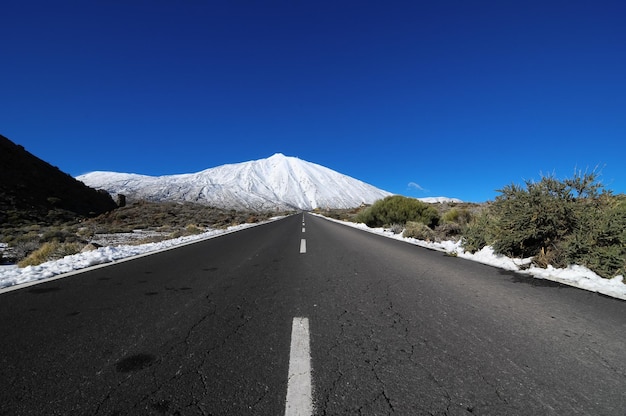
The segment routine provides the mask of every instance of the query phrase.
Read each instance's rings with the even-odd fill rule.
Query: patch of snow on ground
[[[100,234],[96,233],[91,239],[90,242],[103,246],[115,246],[140,242],[140,240],[145,240],[151,238],[164,238],[170,233],[144,230],[133,230],[132,232],[122,233],[114,233]]]
[[[420,240],[413,238],[405,238],[400,234],[395,234],[391,231],[383,228],[369,228],[365,224],[342,221],[318,215],[325,219],[370,232],[423,247],[447,253],[462,258],[478,262],[503,269],[529,275],[536,278],[549,280],[557,282],[621,299],[626,300],[626,285],[624,281],[624,276],[619,275],[611,279],[602,278],[594,272],[582,266],[574,265],[559,269],[549,266],[545,269],[535,266],[530,266],[532,258],[515,259],[494,253],[492,248],[488,246],[475,253],[465,252],[460,241],[456,242],[452,241],[434,242]]]

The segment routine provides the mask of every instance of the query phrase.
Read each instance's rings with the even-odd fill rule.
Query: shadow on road
[[[546,287],[561,288],[565,289],[566,288],[571,289],[572,286],[567,285],[557,282],[545,279],[536,278],[531,276],[524,275],[513,271],[504,270],[500,270],[498,274],[511,276],[511,281],[514,283],[521,283],[526,284],[537,287]]]

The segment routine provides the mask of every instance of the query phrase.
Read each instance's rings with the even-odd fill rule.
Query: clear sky
[[[594,0],[450,1],[326,1],[76,0],[3,0],[0,5],[0,133],[72,176],[99,170],[159,175],[196,172],[210,167],[268,157],[277,152],[321,164],[394,193],[417,197],[446,196],[477,202],[493,199],[500,187],[553,173],[559,178],[570,177],[575,169],[600,170],[602,183],[618,194],[626,190],[626,2]]]

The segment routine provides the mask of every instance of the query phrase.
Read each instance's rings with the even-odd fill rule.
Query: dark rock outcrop
[[[23,146],[17,145],[5,137],[0,135],[0,223],[51,222],[66,220],[76,217],[83,217],[94,216],[114,209],[118,206],[108,193],[91,188],[55,167],[26,151]]]

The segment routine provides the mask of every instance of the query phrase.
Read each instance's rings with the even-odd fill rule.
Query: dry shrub
[[[30,254],[18,263],[18,267],[34,266],[53,260],[59,259],[67,256],[79,253],[82,247],[80,243],[61,243],[57,241],[45,242],[41,247]]]
[[[202,228],[194,224],[188,224],[185,228],[185,234],[188,235],[194,235],[203,233],[205,230]]]
[[[402,224],[394,223],[396,224],[392,224],[389,226],[389,230],[395,234],[399,234],[402,233],[405,228],[406,227]]]
[[[548,248],[542,247],[537,255],[533,257],[532,263],[541,268],[546,268],[550,265],[559,267],[564,265],[559,263],[562,255],[557,249],[553,248]]]
[[[435,236],[438,241],[450,240],[451,239],[457,240],[461,237],[462,231],[462,227],[457,223],[450,222],[452,223],[445,223],[440,225],[435,228]]]

